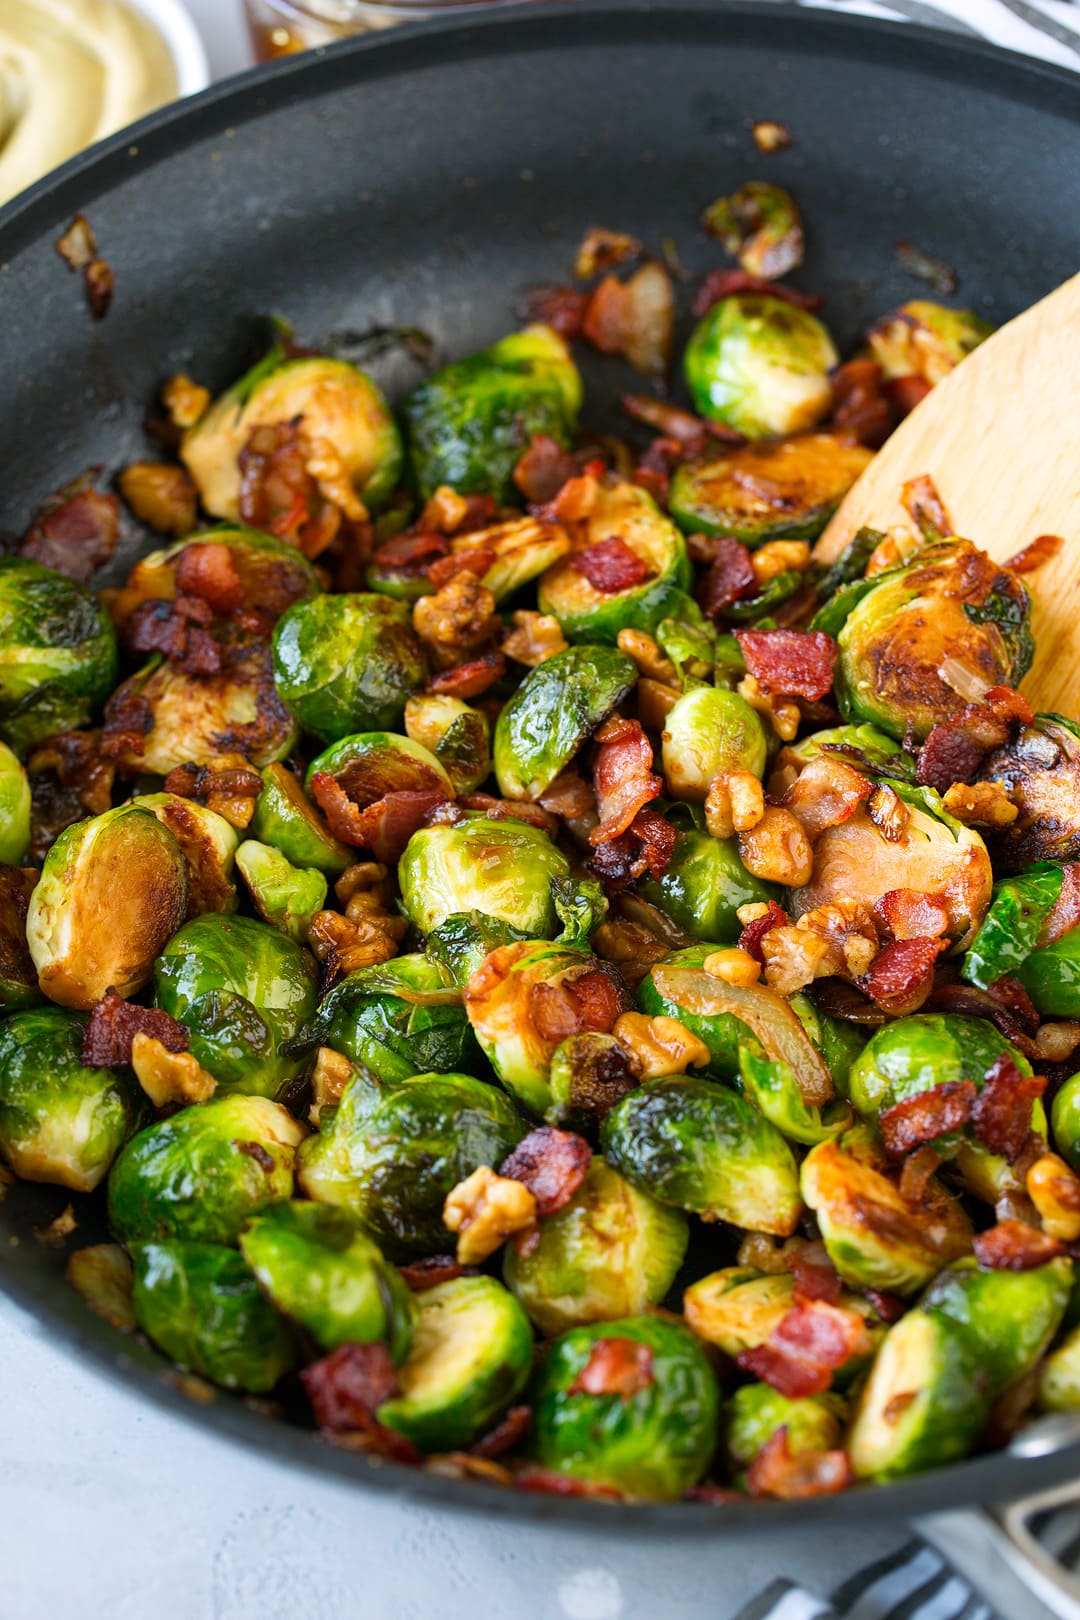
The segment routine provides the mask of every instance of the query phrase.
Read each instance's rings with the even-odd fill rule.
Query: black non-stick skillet
[[[230,381],[249,358],[260,315],[281,312],[308,343],[403,322],[429,331],[444,354],[469,352],[513,325],[515,295],[532,283],[563,279],[584,228],[599,223],[629,230],[655,244],[668,237],[695,275],[720,261],[694,224],[704,202],[751,177],[774,177],[795,190],[811,233],[801,284],[827,293],[826,319],[844,347],[873,316],[922,291],[900,269],[894,243],[903,237],[957,267],[961,299],[995,321],[1013,315],[1076,270],[1080,253],[1080,79],[963,39],[764,4],[572,2],[378,35],[244,76],[150,119],[67,166],[0,214],[0,528],[18,533],[47,492],[91,464],[114,468],[148,450],[141,424],[164,375],[183,368],[214,387]],[[1035,1457],[994,1454],[905,1483],[792,1506],[621,1506],[520,1495],[369,1462],[222,1394],[209,1406],[188,1402],[157,1356],[92,1316],[62,1280],[64,1258],[32,1235],[68,1200],[58,1189],[17,1186],[0,1205],[0,1286],[84,1360],[209,1428],[279,1457],[381,1490],[491,1514],[667,1535],[711,1535],[876,1515],[920,1515],[1047,1490],[1080,1471],[1080,1444]],[[76,211],[86,211],[118,279],[114,308],[98,326],[53,245]],[[755,118],[783,119],[795,136],[790,152],[763,158],[747,128]],[[598,362],[589,397],[610,400],[625,380],[611,362]],[[73,1244],[101,1236],[100,1215],[87,1206]],[[418,379],[399,358],[388,377],[400,392]]]

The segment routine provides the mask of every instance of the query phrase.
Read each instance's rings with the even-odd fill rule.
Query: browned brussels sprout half
[[[866,334],[870,349],[888,380],[916,376],[933,386],[937,384],[994,331],[989,323],[971,311],[951,309],[929,300],[911,300],[875,323]]]
[[[117,666],[116,639],[108,613],[92,593],[61,574],[34,561],[16,556],[0,558],[0,733],[17,753],[23,754],[46,736],[85,724],[101,706],[115,682]]]
[[[1080,858],[1080,729],[1076,722],[1057,715],[1039,715],[1034,726],[1023,729],[1016,740],[990,754],[981,767],[980,781],[1000,782],[1019,811],[1017,819],[993,834],[994,857],[1004,871],[1017,872],[1036,861],[1068,862]]]
[[[790,193],[778,185],[761,181],[749,181],[730,196],[720,197],[705,209],[701,221],[705,230],[720,241],[724,249],[750,275],[776,281],[801,264],[804,250],[804,230],[798,209]]]
[[[404,717],[405,730],[409,738],[427,748],[445,768],[457,794],[474,793],[487,778],[492,768],[490,745],[490,725],[486,715],[454,696],[433,693],[412,695],[405,706]]]
[[[671,481],[670,512],[685,532],[732,536],[751,548],[774,539],[814,540],[819,535],[851,485],[872,459],[872,451],[825,432],[793,438],[747,445],[717,453],[699,461],[681,463]]]
[[[536,799],[546,790],[594,730],[631,691],[638,676],[635,666],[624,653],[606,645],[572,647],[547,659],[530,672],[500,712],[495,731],[494,766],[501,793],[512,799]]]

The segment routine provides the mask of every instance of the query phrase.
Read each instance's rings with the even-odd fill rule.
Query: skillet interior
[[[155,117],[71,165],[0,215],[0,528],[20,532],[37,502],[61,481],[95,462],[114,469],[147,449],[141,420],[164,375],[179,368],[221,386],[249,359],[257,315],[286,313],[306,342],[394,321],[425,327],[446,354],[467,352],[511,327],[515,292],[533,282],[564,279],[583,228],[598,222],[635,231],[653,244],[668,235],[695,274],[721,261],[694,227],[702,203],[754,175],[774,177],[795,189],[811,232],[802,285],[827,292],[826,317],[844,348],[871,317],[921,289],[897,270],[892,243],[903,236],[958,267],[963,301],[1000,322],[1077,269],[1075,221],[1080,215],[1080,99],[1071,76],[953,38],[769,5],[576,3],[427,27],[287,61]],[[76,1353],[146,1394],[274,1456],[393,1491],[506,1515],[669,1534],[761,1529],[822,1517],[910,1513],[1011,1495],[1076,1473],[1076,1452],[1037,1463],[990,1456],[907,1483],[789,1507],[630,1507],[520,1496],[366,1462],[223,1396],[207,1407],[187,1401],[158,1358],[93,1318],[60,1280],[65,1257],[40,1245],[32,1231],[68,1201],[58,1189],[17,1187],[0,1206],[0,1286]],[[77,209],[86,209],[119,279],[114,310],[98,328],[51,245]],[[754,117],[781,117],[796,136],[794,151],[763,159],[746,129]],[[630,379],[606,362],[590,376],[590,403],[612,396]],[[418,374],[398,360],[384,374],[392,390],[408,388]],[[76,1242],[99,1235],[87,1210]]]

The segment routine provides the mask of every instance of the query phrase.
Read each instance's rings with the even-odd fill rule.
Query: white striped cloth
[[[986,39],[1002,47],[1080,70],[1080,7],[1071,0],[799,0],[804,5],[898,21],[912,21]]]

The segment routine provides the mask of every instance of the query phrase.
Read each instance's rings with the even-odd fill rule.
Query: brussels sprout
[[[887,1334],[857,1404],[847,1444],[855,1476],[883,1481],[910,1475],[964,1457],[972,1447],[989,1413],[988,1376],[964,1330],[941,1312],[916,1309],[907,1313]]]
[[[434,825],[420,830],[411,837],[399,864],[398,874],[405,914],[426,935],[455,914],[476,910],[505,922],[532,936],[545,937],[557,931],[558,921],[552,895],[552,879],[569,877],[569,861],[542,830],[516,819],[495,820],[478,814],[456,825]]]
[[[665,1297],[682,1262],[688,1241],[688,1223],[681,1213],[660,1204],[646,1193],[633,1187],[599,1156],[592,1159],[584,1181],[569,1203],[539,1224],[537,1246],[519,1254],[512,1243],[504,1250],[504,1278],[542,1335],[549,1337],[583,1324],[642,1313]]]
[[[760,777],[764,771],[767,755],[766,733],[758,714],[741,695],[718,687],[698,686],[680,696],[666,716],[662,738],[662,766],[668,789],[675,797],[704,802],[712,779],[722,772],[741,769]]]
[[[278,692],[304,730],[327,744],[357,732],[387,730],[400,724],[408,696],[424,679],[425,666],[421,647],[413,631],[408,607],[376,593],[322,595],[295,604],[279,621],[273,636],[273,668]]]
[[[503,1085],[532,1112],[542,1115],[552,1104],[549,1076],[552,1054],[567,1032],[567,1021],[610,1031],[618,1016],[632,1006],[629,993],[616,968],[583,950],[527,940],[503,946],[488,955],[464,988],[465,1008],[477,1040]]]
[[[215,636],[222,655],[222,670],[216,675],[193,675],[174,662],[161,662],[157,655],[118,688],[107,706],[106,717],[122,717],[129,700],[139,698],[149,711],[150,729],[138,739],[139,746],[116,739],[118,765],[131,774],[149,773],[164,776],[184,764],[212,765],[226,755],[240,755],[256,769],[287,756],[298,742],[299,729],[274,686],[270,645],[263,639],[231,626]]]
[[[0,865],[0,1015],[38,1005],[45,1000],[29,950],[26,933],[26,919],[30,899],[37,875],[16,867]]]
[[[461,1074],[422,1074],[394,1084],[382,1084],[360,1069],[347,1084],[336,1110],[322,1110],[319,1135],[310,1138],[301,1153],[298,1173],[302,1189],[311,1199],[347,1207],[396,1259],[437,1252],[447,1241],[441,1213],[448,1193],[477,1168],[501,1164],[525,1133],[525,1125],[508,1099],[493,1086]]]
[[[254,838],[277,849],[294,865],[316,869],[336,878],[355,860],[354,852],[331,835],[322,817],[308,798],[296,776],[281,763],[273,763],[262,771],[263,784],[249,829]]]
[[[544,1115],[546,1122],[585,1134],[590,1134],[601,1118],[617,1101],[637,1084],[638,1074],[626,1048],[612,1035],[595,1031],[584,1031],[568,1036],[559,1042],[551,1056],[548,1083],[552,1100]]]
[[[533,1337],[526,1315],[517,1301],[492,1277],[464,1276],[422,1292],[412,1347],[398,1374],[401,1393],[377,1408],[377,1420],[409,1438],[421,1451],[432,1452],[467,1448],[486,1431],[521,1391],[529,1377],[533,1356]]]
[[[475,793],[491,772],[490,726],[486,715],[457,698],[448,695],[433,693],[415,695],[409,698],[404,711],[404,725],[408,736],[428,749],[445,768],[457,794]]]
[[[479,1053],[457,989],[448,989],[440,966],[419,954],[410,954],[349,974],[324,997],[314,1017],[289,1044],[290,1053],[306,1056],[320,1046],[328,1046],[371,1072],[378,1079],[385,1082],[405,1081],[419,1072],[463,1072],[479,1061]]]
[[[1045,1411],[1080,1412],[1080,1327],[1074,1327],[1063,1340],[1046,1358],[1040,1370],[1038,1388],[1038,1404]]]
[[[872,765],[885,765],[903,753],[902,745],[886,733],[869,724],[838,726],[809,734],[783,749],[779,762],[804,765],[830,748],[842,748],[856,751]]]
[[[223,816],[192,800],[173,793],[162,792],[140,796],[131,801],[136,808],[149,811],[173,834],[183,857],[187,873],[188,901],[187,916],[193,916],[209,911],[233,911],[238,903],[232,871],[240,835]]]
[[[744,1098],[717,1081],[677,1076],[654,1081],[632,1092],[607,1115],[600,1135],[605,1156],[628,1180],[668,1204],[701,1215],[705,1221],[723,1220],[750,1230],[789,1236],[795,1229],[801,1209],[796,1161],[782,1135]]]
[[[661,909],[680,928],[697,939],[723,944],[736,943],[743,928],[736,913],[745,904],[765,902],[776,896],[776,889],[748,872],[739,858],[736,841],[715,839],[704,828],[704,813],[697,805],[673,806],[666,817],[678,830],[672,856],[661,878],[646,877],[638,881],[637,893]]]
[[[750,1098],[764,1117],[769,1121],[790,1141],[811,1145],[836,1135],[850,1126],[853,1119],[852,1110],[843,1099],[834,1099],[823,1107],[807,1104],[788,1064],[767,1058],[744,1044],[739,1053],[740,1089]]]
[[[313,1014],[317,1000],[313,960],[298,945],[275,928],[248,918],[207,914],[190,921],[172,937],[156,963],[156,1004],[187,1027],[193,1056],[216,1078],[220,1091],[239,1091],[255,1096],[274,1097],[284,1083],[299,1071],[302,1061],[285,1056],[281,1048]]]
[[[819,1010],[805,993],[798,993],[789,998],[790,1004],[828,1066],[836,1091],[844,1098],[850,1097],[849,1077],[851,1066],[866,1044],[868,1033],[864,1028],[841,1019],[832,1017]]]
[[[912,300],[880,319],[866,333],[872,355],[888,380],[917,376],[933,386],[939,382],[994,331],[992,325],[971,311],[951,309],[929,300]]]
[[[686,377],[696,410],[754,439],[796,434],[814,427],[828,411],[833,397],[828,374],[839,360],[827,328],[811,314],[771,295],[744,293],[722,299],[698,322],[683,357]]]
[[[1063,1258],[1029,1271],[981,1270],[972,1259],[959,1261],[938,1274],[920,1302],[920,1309],[942,1314],[961,1327],[975,1351],[986,1382],[987,1393],[993,1400],[1039,1362],[1060,1326],[1074,1281],[1071,1261]]]
[[[771,539],[816,539],[853,483],[872,459],[872,451],[826,432],[773,442],[749,444],[679,465],[672,479],[669,504],[672,517],[686,532],[730,535],[751,548]]]
[[[136,1127],[142,1111],[142,1097],[130,1076],[110,1069],[86,1067],[81,1058],[84,1020],[58,1007],[22,1010],[0,1022],[0,1150],[18,1176],[25,1180],[53,1183],[82,1192],[92,1191],[103,1179],[116,1155]]]
[[[353,805],[362,812],[394,792],[416,792],[428,795],[428,808],[454,797],[453,784],[439,760],[425,748],[404,735],[377,731],[346,736],[334,743],[314,760],[308,769],[307,786],[310,791],[317,776],[330,776]],[[385,859],[391,860],[401,846],[393,843],[393,833],[387,835],[385,849],[383,832],[374,829],[369,833],[374,851]]]
[[[396,1364],[402,1361],[410,1349],[416,1312],[414,1298],[399,1274],[346,1210],[323,1204],[290,1202],[274,1204],[253,1218],[239,1238],[241,1252],[276,1309],[308,1331],[323,1350],[330,1351],[346,1343],[386,1342]]]
[[[133,1250],[135,1273],[133,1304],[137,1321],[148,1337],[178,1365],[226,1388],[262,1395],[270,1391],[297,1363],[297,1350],[287,1324],[265,1297],[247,1264],[234,1250],[205,1242],[140,1243]]]
[[[316,356],[288,360],[277,346],[216,401],[181,441],[180,456],[197,485],[202,506],[215,516],[235,522],[239,514],[241,476],[239,458],[257,428],[298,423],[306,440],[333,455],[362,501],[372,510],[384,501],[398,483],[403,459],[399,433],[382,392],[370,378],[345,361]]]
[[[732,195],[718,198],[705,209],[700,222],[706,232],[720,241],[726,253],[735,258],[748,275],[776,280],[801,265],[804,251],[804,230],[797,206],[789,192],[771,182],[751,181],[744,184]]]
[[[93,1007],[111,987],[126,998],[139,990],[152,976],[154,960],[187,914],[188,888],[185,862],[174,835],[146,809],[122,806],[67,828],[50,848],[27,913],[27,940],[43,992],[53,1001],[83,1010]]]
[[[801,1166],[801,1191],[806,1203],[815,1214],[831,1260],[844,1281],[855,1288],[873,1288],[909,1296],[919,1291],[949,1262],[965,1255],[971,1248],[971,1226],[961,1206],[932,1181],[918,1207],[905,1202],[897,1186],[883,1173],[886,1163],[871,1132],[858,1126],[837,1140],[825,1141],[812,1148]]]
[[[283,1107],[260,1097],[228,1096],[184,1109],[138,1133],[121,1151],[111,1171],[108,1188],[109,1222],[116,1237],[125,1244],[174,1238],[220,1244],[234,1244],[247,1220],[268,1205],[288,1199],[292,1195],[294,1155],[306,1132]]]
[[[538,798],[574,756],[581,745],[632,689],[637,679],[637,668],[624,653],[606,646],[574,646],[545,660],[530,671],[500,713],[495,728],[494,765],[501,794],[514,799]]]
[[[425,944],[425,953],[456,986],[463,989],[488,954],[499,947],[529,937],[520,930],[501,920],[478,911],[451,914],[428,935]]]
[[[832,564],[815,581],[815,590],[819,603],[826,604],[851,584],[863,581],[871,558],[886,536],[882,531],[865,526],[856,531]]]
[[[274,620],[297,600],[318,594],[321,588],[314,566],[294,544],[250,528],[222,526],[179,540],[167,548],[151,553],[136,564],[114,604],[115,621],[122,624],[143,601],[174,600],[180,592],[176,572],[186,557],[188,567],[198,561],[199,553],[208,546],[227,548],[239,600],[232,605],[256,611]]]
[[[715,1448],[719,1393],[706,1353],[682,1324],[657,1316],[641,1316],[576,1327],[557,1339],[538,1369],[532,1388],[535,1426],[534,1446],[541,1465],[618,1490],[633,1499],[676,1500],[703,1475]],[[590,1359],[606,1341],[629,1341],[628,1349],[639,1345],[640,1385],[633,1394],[591,1394],[579,1381]]]
[[[15,754],[6,744],[0,743],[0,863],[17,866],[26,858],[30,843],[31,797],[27,774]]]
[[[1054,1097],[1051,1112],[1054,1143],[1073,1169],[1080,1170],[1080,1074],[1076,1074],[1065,1081]]]
[[[1074,928],[1051,943],[1033,951],[1016,971],[1016,975],[1027,990],[1035,1006],[1043,1017],[1073,1019],[1080,1017],[1080,928]]]
[[[300,868],[293,865],[275,848],[253,840],[245,840],[237,850],[236,861],[249,892],[254,907],[261,919],[300,943],[306,941],[312,918],[324,906],[327,895],[326,876],[316,868]]]
[[[445,483],[460,493],[489,493],[501,504],[520,499],[512,480],[513,469],[534,435],[545,434],[566,449],[571,443],[582,398],[582,383],[565,342],[547,326],[531,326],[496,343],[493,347],[449,365],[424,382],[406,401],[404,409],[412,467],[419,494],[426,499]]]
[[[753,1382],[738,1388],[727,1405],[725,1447],[728,1459],[740,1483],[740,1476],[780,1428],[786,1429],[789,1454],[794,1455],[808,1451],[826,1451],[838,1448],[842,1442],[842,1427],[845,1410],[844,1401],[831,1394],[794,1398],[782,1394],[765,1383]]]
[[[1016,740],[994,751],[985,759],[979,773],[979,781],[1000,782],[1019,811],[1016,821],[993,833],[996,864],[1001,871],[1018,872],[1038,861],[1068,862],[1080,858],[1080,726],[1056,715],[1039,715],[1035,725],[1023,729]]]
[[[1041,862],[1016,876],[995,884],[991,906],[964,958],[961,976],[983,990],[1002,975],[1016,973],[1035,948],[1042,926],[1061,893],[1063,874],[1061,866],[1048,862]]]
[[[840,650],[836,682],[837,700],[847,721],[865,720],[900,738],[911,735],[921,742],[936,724],[958,713],[966,700],[941,672],[946,659],[963,670],[973,683],[1017,685],[1032,663],[1029,595],[1020,580],[967,540],[946,540],[919,550],[910,561],[882,575],[850,612],[837,637]]]
[[[746,1351],[763,1345],[794,1303],[794,1278],[790,1272],[762,1274],[749,1267],[734,1266],[721,1269],[698,1280],[685,1291],[683,1305],[686,1320],[697,1335],[733,1358]]]
[[[107,610],[90,591],[37,562],[16,557],[0,557],[0,733],[20,756],[48,735],[85,725],[108,695],[117,679],[116,640]]]

